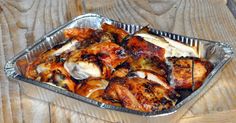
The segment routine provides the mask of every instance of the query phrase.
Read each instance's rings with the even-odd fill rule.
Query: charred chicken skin
[[[204,80],[213,68],[213,65],[209,62],[203,59],[197,58],[188,57],[184,58],[178,58],[174,57],[172,58],[168,58],[173,67],[172,69],[171,76],[173,77],[172,82],[176,89],[190,89],[195,90],[197,89],[203,84]]]
[[[150,34],[148,28],[144,28],[132,35],[130,35],[124,30],[115,26],[104,23],[101,25],[101,29],[81,28],[69,28],[64,30],[64,36],[67,40],[55,46],[51,49],[39,55],[40,57],[27,66],[26,71],[24,75],[30,79],[40,81],[49,84],[53,84],[59,87],[96,101],[110,105],[118,106],[122,106],[129,109],[145,112],[159,111],[173,108],[183,95],[178,94],[178,89],[188,90],[191,89],[194,91],[200,87],[213,68],[212,64],[204,59],[199,57],[196,48],[172,40],[166,37],[161,37],[156,35]]]
[[[131,54],[135,57],[140,58],[138,57],[145,56],[155,56],[159,58],[160,60],[164,61],[165,57],[164,59],[165,49],[162,48],[146,41],[141,37],[139,36],[134,36],[130,38],[127,43],[127,48],[130,53]]]
[[[75,82],[71,80],[69,73],[67,72],[63,66],[63,63],[60,62],[58,63],[54,61],[52,63],[51,61],[49,62],[38,64],[34,69],[34,65],[30,66],[27,71],[28,73],[30,73],[25,75],[29,77],[28,78],[37,80],[38,81],[51,83],[63,88],[64,88],[70,91],[74,92],[75,86],[76,86]]]
[[[74,71],[75,73],[73,75],[80,80],[90,78],[88,77],[93,77],[110,78],[111,75],[113,70],[114,69],[119,65],[126,61],[129,58],[126,54],[124,49],[120,46],[112,42],[107,41],[105,42],[97,43],[86,48],[85,49],[76,51],[71,54],[70,57],[65,64],[65,66],[70,73]],[[77,76],[79,75],[85,75],[83,76]]]
[[[94,30],[90,28],[69,28],[71,29],[66,29],[64,32],[65,38],[74,38],[79,41],[81,41],[85,40],[89,38],[91,38],[91,37],[95,31],[96,30]]]
[[[142,111],[147,112],[151,112],[151,111],[167,109],[175,105],[178,95],[170,90],[167,89],[161,85],[155,82],[145,79],[137,77],[132,77],[134,78],[116,78],[111,80],[108,86],[105,91],[105,97],[107,97],[107,99],[114,99],[120,101],[122,105],[123,106],[130,109]]]
[[[122,29],[120,28],[118,28],[113,25],[111,25],[104,23],[103,25],[102,23],[102,28],[103,30],[108,32],[112,34],[115,38],[114,37],[115,41],[115,42],[120,43],[118,44],[122,43],[123,39],[125,39],[128,35],[128,33]]]
[[[76,88],[76,93],[82,96],[89,97],[87,98],[93,99],[97,101],[112,105],[120,106],[120,104],[116,102],[114,102],[111,100],[107,100],[103,98],[104,94],[104,91],[107,86],[109,82],[107,80],[101,79],[90,79],[86,80],[80,83]]]

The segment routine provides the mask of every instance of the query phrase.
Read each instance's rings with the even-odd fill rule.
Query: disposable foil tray
[[[148,122],[153,122],[157,123],[162,122],[171,122],[171,123],[175,122],[189,109],[191,105],[209,89],[215,82],[217,78],[216,74],[220,73],[226,63],[231,59],[233,55],[233,51],[231,47],[227,44],[219,42],[205,40],[183,36],[153,29],[150,31],[157,35],[168,37],[173,40],[184,43],[184,44],[197,47],[198,52],[202,58],[204,58],[214,64],[214,68],[211,73],[207,77],[203,85],[199,89],[195,91],[190,95],[181,101],[177,103],[175,107],[167,110],[147,113],[132,110],[122,107],[118,107],[104,104],[87,98],[68,91],[51,85],[29,79],[24,76],[25,70],[28,64],[35,60],[39,54],[48,50],[52,48],[56,45],[65,41],[66,40],[63,34],[64,29],[68,28],[77,27],[87,27],[97,29],[101,27],[101,23],[113,24],[118,27],[122,28],[131,34],[132,34],[143,27],[139,25],[130,24],[126,24],[116,21],[110,19],[99,15],[90,13],[91,14],[87,14],[79,16],[67,23],[48,33],[38,40],[37,40],[35,44],[25,49],[10,60],[6,64],[4,69],[7,76],[11,79],[20,80],[18,81],[23,93],[33,98],[35,98],[52,103],[59,106],[84,114],[88,116],[99,118],[99,119],[111,122],[123,122],[127,123],[131,122],[135,123]]]

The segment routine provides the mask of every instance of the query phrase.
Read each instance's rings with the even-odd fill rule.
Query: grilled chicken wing
[[[130,109],[142,111],[146,112],[157,111],[155,110],[161,111],[159,110],[167,109],[175,105],[178,94],[177,94],[173,91],[169,90],[165,88],[161,85],[155,82],[145,79],[136,77],[130,78],[125,77],[127,78],[116,78],[112,79],[105,91],[105,96],[107,99],[111,99],[120,101],[123,106]]]

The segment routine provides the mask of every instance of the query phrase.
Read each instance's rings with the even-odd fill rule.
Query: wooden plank
[[[22,105],[22,111],[23,115],[22,113],[23,122],[26,123],[48,123],[52,122],[50,120],[50,114],[49,103],[48,103],[41,101],[33,99],[23,94],[22,95],[21,103]]]
[[[230,110],[228,111],[219,112],[203,115],[201,115],[193,117],[185,118],[180,120],[179,123],[235,123],[236,119],[236,110]]]
[[[11,25],[8,25],[7,23],[8,19],[11,19],[11,15],[7,16],[4,14],[9,14],[9,12],[7,8],[3,7],[1,7],[2,11],[0,14],[0,18],[1,26],[0,30],[1,34],[0,43],[1,51],[0,56],[1,60],[0,69],[1,91],[1,96],[2,112],[3,112],[1,116],[3,117],[0,119],[4,122],[10,123],[15,122],[21,122],[22,120],[20,104],[19,87],[16,83],[15,81],[9,81],[4,74],[3,68],[6,61],[7,60],[12,56],[13,56],[15,51],[14,51],[12,39],[13,37],[14,39],[15,35],[10,35],[15,32],[10,33],[11,29],[10,31],[9,27],[14,30],[16,28]],[[1,2],[0,5],[2,4]]]
[[[0,122],[12,123],[12,122],[16,123],[27,122],[25,123],[40,122],[50,122],[49,104],[41,101],[33,100],[24,95],[20,93],[19,85],[15,81],[9,80],[6,77],[3,70],[4,65],[8,59],[26,47],[32,44],[35,40],[39,38],[47,32],[60,25],[70,20],[81,13],[82,8],[79,0],[59,0],[52,0],[48,1],[44,0],[31,0],[15,1],[1,0],[0,3],[0,61],[0,77],[1,87],[0,118]]]
[[[84,123],[109,123],[109,122],[102,120],[99,119],[94,117],[88,116],[89,115],[79,113],[74,111],[68,110],[64,108],[53,105],[50,105],[51,109],[51,119],[52,123],[81,123],[79,122]]]

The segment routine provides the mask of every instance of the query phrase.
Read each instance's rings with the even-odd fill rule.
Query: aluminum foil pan
[[[83,15],[77,17],[71,21],[65,24],[50,32],[41,38],[33,45],[25,49],[10,60],[6,64],[4,69],[7,76],[11,79],[20,80],[19,83],[22,90],[25,94],[31,97],[46,101],[81,113],[107,121],[112,122],[171,122],[171,123],[175,122],[188,110],[190,106],[212,86],[217,78],[217,73],[219,73],[225,64],[232,58],[233,54],[233,50],[228,44],[193,38],[188,37],[161,31],[153,29],[150,30],[157,35],[168,37],[176,41],[181,42],[187,45],[196,46],[201,57],[205,58],[214,64],[214,69],[208,76],[205,80],[204,84],[197,90],[187,97],[181,101],[173,108],[168,110],[153,112],[146,113],[132,110],[125,108],[108,105],[98,102],[51,85],[29,79],[24,76],[25,70],[27,65],[33,61],[39,54],[47,50],[52,48],[56,45],[65,41],[63,33],[64,29],[74,27],[87,27],[96,29],[101,27],[101,23],[107,23],[116,25],[118,27],[122,28],[131,34],[139,30],[143,26],[130,24],[126,24],[109,19],[96,14],[90,14],[92,13]]]

